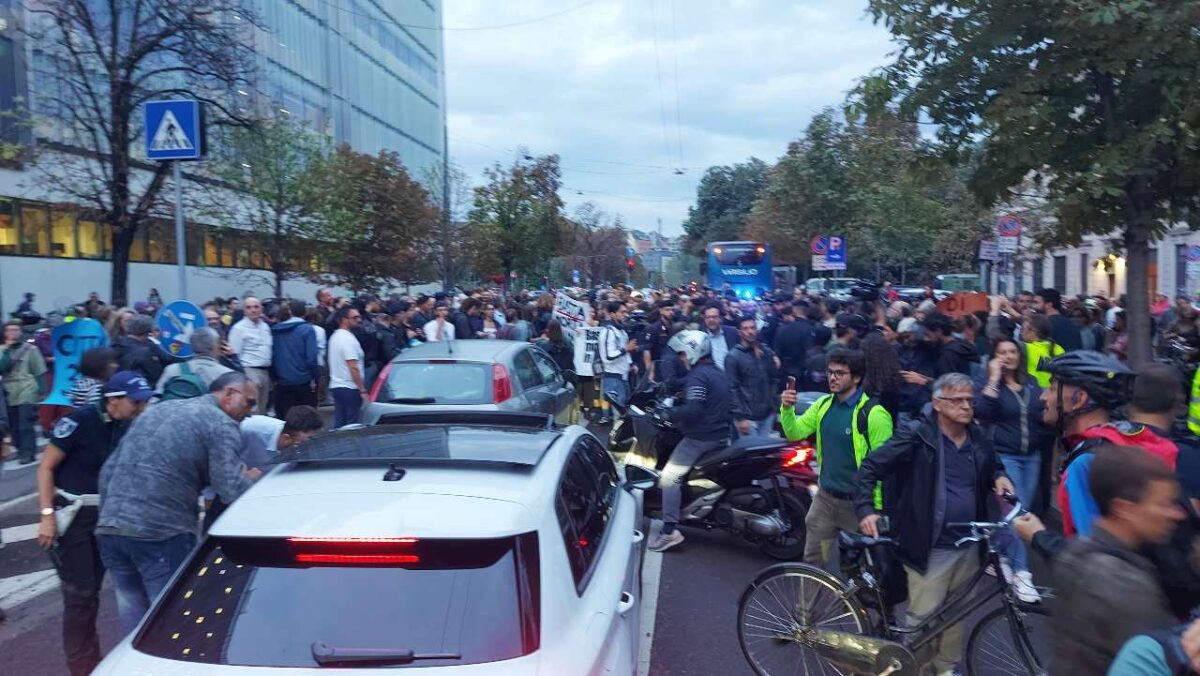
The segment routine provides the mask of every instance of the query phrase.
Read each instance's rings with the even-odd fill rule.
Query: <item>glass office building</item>
[[[254,50],[254,84],[228,94],[238,100],[235,107],[253,110],[260,116],[290,116],[335,142],[372,155],[384,149],[396,152],[413,176],[419,179],[427,168],[443,163],[446,119],[441,0],[243,0],[248,14],[257,17],[258,28],[247,23],[246,39]],[[22,291],[40,292],[50,305],[109,288],[111,232],[68,197],[47,195],[38,190],[35,170],[0,164],[0,311],[11,310]],[[0,105],[11,110],[14,100],[25,100],[36,123],[31,129],[0,127],[0,140],[77,145],[67,114],[55,109],[54,72],[59,66],[53,53],[22,37],[19,24],[38,20],[29,9],[38,0],[0,0]],[[195,300],[263,288],[254,273],[268,267],[252,233],[188,221],[187,236],[190,296]],[[146,287],[173,288],[176,242],[169,213],[150,221],[136,239],[131,252],[130,295],[136,298]],[[289,281],[288,294],[308,294],[310,284]],[[219,136],[210,133],[210,144],[219,144]],[[78,268],[64,275],[63,264]],[[140,155],[142,146],[138,140],[133,151]]]

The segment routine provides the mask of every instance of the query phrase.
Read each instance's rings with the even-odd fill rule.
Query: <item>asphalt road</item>
[[[643,655],[648,661],[642,672],[655,676],[694,676],[752,674],[738,646],[736,622],[737,603],[747,584],[762,569],[775,563],[752,545],[726,533],[685,529],[686,542],[663,554],[647,553],[643,604],[653,609],[643,613]],[[8,621],[0,626],[0,672],[25,676],[67,676],[61,649],[60,624],[61,602],[50,565],[28,528],[37,522],[37,505],[34,499],[18,499],[34,490],[34,466],[19,468],[11,465],[0,480],[0,525],[10,543],[0,551],[0,606],[9,614]],[[99,623],[102,646],[107,652],[119,639],[114,600],[110,588],[104,592]],[[653,630],[649,628],[647,612],[653,615]]]

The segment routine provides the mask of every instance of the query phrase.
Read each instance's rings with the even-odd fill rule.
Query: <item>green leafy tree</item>
[[[1055,208],[1058,242],[1073,243],[1086,234],[1118,235],[1126,252],[1131,362],[1140,363],[1150,359],[1150,320],[1148,312],[1149,245],[1174,222],[1200,223],[1200,99],[1193,94],[1200,69],[1200,3],[1141,0],[960,0],[938,3],[909,0],[870,0],[870,12],[887,27],[900,46],[892,63],[862,83],[858,96],[867,109],[878,111],[895,104],[904,117],[922,116],[937,124],[937,140],[947,159],[962,160],[966,150],[979,146],[971,183],[972,190],[989,204],[1008,200],[1014,187],[1032,181]]]
[[[374,156],[356,152],[342,145],[332,155],[312,164],[307,179],[312,190],[311,203],[315,216],[322,219],[322,249],[339,281],[357,292],[382,290],[397,282],[409,283],[433,277],[436,273],[431,264],[429,255],[440,217],[438,210],[430,205],[429,195],[419,183],[412,179],[396,153],[386,150]]]
[[[760,159],[750,158],[747,162],[731,165],[708,167],[697,189],[696,205],[689,208],[689,214],[683,225],[691,252],[700,252],[707,242],[736,240],[740,239],[745,228],[747,218],[758,195],[767,185],[768,165]]]
[[[604,281],[613,282],[622,281],[625,277],[627,234],[618,215],[614,220],[592,202],[586,202],[576,208],[571,224],[571,234],[564,256],[573,267],[581,272],[585,285],[591,286]]]
[[[562,213],[563,203],[558,193],[562,181],[558,155],[549,155],[537,158],[525,155],[506,169],[497,164],[485,171],[485,184],[475,188],[474,208],[469,215],[474,237],[485,243],[486,251],[478,252],[477,265],[484,276],[502,274],[507,285],[514,271],[521,275],[539,278],[549,272],[549,261],[561,251],[569,236],[569,229]]]
[[[325,139],[286,118],[260,120],[247,127],[231,130],[213,170],[224,184],[208,195],[202,208],[210,218],[230,229],[247,229],[256,234],[273,280],[275,296],[282,297],[284,280],[309,276],[312,257],[319,248],[318,241],[331,238],[322,231],[323,220],[318,218],[311,208],[315,192],[308,173],[310,167],[322,160],[330,152]]]

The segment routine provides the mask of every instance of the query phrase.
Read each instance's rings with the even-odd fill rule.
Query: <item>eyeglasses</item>
[[[973,407],[974,400],[973,397],[937,397],[938,400],[944,401],[957,406]]]
[[[833,377],[837,378],[846,377],[850,375],[850,371],[846,370],[835,370],[831,369],[826,371],[829,377]]]

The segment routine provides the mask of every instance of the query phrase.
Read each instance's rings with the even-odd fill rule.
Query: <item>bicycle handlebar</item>
[[[999,522],[984,522],[978,521],[954,523],[947,523],[946,527],[952,529],[969,529],[971,534],[960,539],[955,544],[956,548],[966,543],[989,539],[994,531],[1010,528],[1012,521],[1025,512],[1021,502],[1009,492],[1005,492],[1001,497],[1012,505],[1012,509]]]

